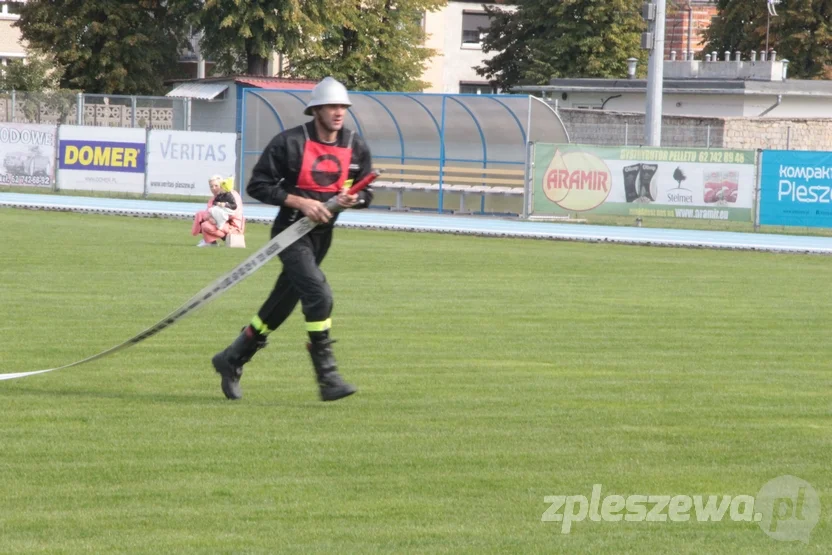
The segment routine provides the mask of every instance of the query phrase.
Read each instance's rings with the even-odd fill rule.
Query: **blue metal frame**
[[[276,118],[280,127],[281,131],[285,130],[285,126],[283,124],[282,119],[276,109],[265,98],[253,91],[251,91],[251,94],[259,98],[269,107]],[[245,96],[244,99],[244,103],[243,108],[245,108]],[[245,111],[242,113],[245,114]]]
[[[242,109],[241,124],[241,130],[240,134],[241,140],[240,150],[239,171],[238,176],[239,174],[238,184],[241,197],[243,193],[244,167],[245,155],[245,119],[246,97],[247,95],[243,94],[241,109]]]
[[[480,135],[483,149],[483,157],[482,161],[484,170],[487,168],[487,146],[484,134],[478,120],[471,110],[457,99],[452,97],[449,97],[459,104],[471,117]],[[442,204],[443,176],[444,163],[440,168],[439,198],[440,204],[440,208],[439,212],[441,213]],[[481,199],[481,212],[485,212],[485,195],[483,195]],[[444,134],[444,99],[443,97],[443,136]]]
[[[441,120],[440,147],[439,184],[438,203],[438,212],[442,214],[444,200],[443,195],[443,183],[446,151],[445,146],[445,135],[446,113],[446,102],[447,98],[443,95],[442,99]]]
[[[402,94],[402,96],[408,98],[416,103],[423,108],[425,112],[426,112],[433,122],[436,128],[438,135],[441,134],[440,126],[435,117],[432,113],[422,102],[415,98],[414,98],[412,94]]]
[[[486,97],[490,99],[504,107],[509,114],[516,122],[521,133],[522,138],[524,146],[527,142],[527,136],[522,124],[513,111],[500,100],[492,96]]]
[[[396,160],[404,164],[406,160],[439,161],[439,181],[438,212],[443,213],[445,172],[444,168],[447,162],[456,162],[474,164],[482,164],[483,170],[494,164],[525,166],[525,160],[488,159],[488,146],[484,129],[476,115],[460,98],[468,97],[493,101],[500,105],[516,123],[519,130],[524,152],[528,141],[528,134],[523,123],[509,105],[498,95],[409,93],[403,92],[380,92],[352,91],[350,94],[366,97],[380,105],[390,118],[399,136],[400,156],[374,156],[374,158]],[[406,98],[417,104],[428,116],[436,129],[439,146],[438,157],[428,157],[406,156],[407,150],[402,126],[394,113],[383,100],[383,96],[397,96]],[[470,117],[479,135],[482,147],[482,159],[452,158],[447,157],[446,130],[448,123],[448,100],[458,104]],[[259,93],[264,92],[257,89],[245,88],[242,92],[242,108],[240,118],[242,122],[241,136],[240,182],[242,187],[245,156],[253,154],[260,154],[260,151],[246,152],[245,147],[245,130],[246,92],[250,92],[270,107],[282,132],[285,128],[282,118],[271,102]],[[439,122],[432,111],[420,97],[441,97],[441,116]],[[269,92],[279,92],[293,97],[305,107],[306,102],[296,94],[305,91],[276,89]],[[364,134],[361,124],[352,110],[348,110],[359,136]],[[485,196],[481,199],[480,212],[485,213]]]
[[[306,103],[298,95],[293,93],[289,90],[285,90],[281,89],[280,90],[274,89],[268,89],[268,91],[285,93],[299,101],[305,109]],[[363,136],[363,131],[360,124],[357,119],[349,109],[348,112],[353,121],[354,122],[359,134]]]
[[[397,120],[393,114],[386,105],[376,98],[375,98],[367,93],[363,93],[359,92],[360,93],[352,93],[358,95],[365,96],[379,104],[389,115],[394,125],[399,136],[400,142],[401,161],[404,165],[405,157],[404,152],[405,152],[403,135],[400,127]]]

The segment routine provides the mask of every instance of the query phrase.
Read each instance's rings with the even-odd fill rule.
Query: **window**
[[[22,5],[22,1],[12,0],[0,0],[0,16],[14,16],[11,18],[18,18],[21,10]]]
[[[490,25],[489,17],[485,13],[479,12],[463,12],[462,35],[462,46],[481,46],[482,39]]]
[[[459,87],[459,94],[496,94],[496,88],[488,83],[482,83],[460,82]]]

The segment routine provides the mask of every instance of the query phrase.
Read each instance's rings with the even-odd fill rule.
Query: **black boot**
[[[242,333],[224,350],[214,355],[212,363],[217,372],[222,376],[221,383],[222,391],[228,399],[236,400],[242,398],[242,393],[239,382],[243,371],[243,365],[249,361],[257,351],[268,345],[265,336],[258,336],[250,326],[243,328]]]
[[[334,401],[348,396],[358,391],[355,387],[345,382],[337,371],[337,364],[334,358],[332,347],[334,340],[326,339],[322,341],[307,344],[308,349],[315,369],[322,401]]]

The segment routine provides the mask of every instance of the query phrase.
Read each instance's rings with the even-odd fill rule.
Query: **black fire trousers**
[[[258,316],[271,332],[276,329],[291,315],[299,300],[307,323],[307,329],[328,329],[328,324],[324,324],[330,317],[333,306],[332,290],[319,266],[328,252],[332,238],[332,228],[321,230],[314,229],[279,254],[284,267],[271,293],[258,312]]]

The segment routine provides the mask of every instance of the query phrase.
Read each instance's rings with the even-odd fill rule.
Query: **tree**
[[[428,84],[420,80],[426,61],[434,55],[434,51],[423,46],[425,36],[422,27],[422,17],[425,12],[435,10],[446,5],[447,0],[354,0],[352,10],[344,14],[344,23],[330,24],[324,32],[320,42],[320,53],[311,55],[300,55],[292,64],[292,74],[316,80],[330,75],[342,81],[349,89],[392,91],[418,91],[424,89]]]
[[[22,112],[24,121],[40,123],[43,116],[56,115],[61,123],[68,123],[71,111],[76,102],[75,91],[60,90],[59,86],[63,70],[49,55],[32,51],[25,60],[12,60],[0,73],[0,91],[17,91],[15,109]]]
[[[13,90],[31,92],[59,89],[63,68],[56,64],[54,60],[48,55],[31,51],[29,56],[24,60],[11,60],[5,68],[0,71],[0,90]]]
[[[832,69],[832,0],[785,0],[775,8],[778,15],[770,18],[769,39],[769,48],[776,50],[780,59],[786,58],[790,61],[789,73],[792,77],[813,79],[824,78],[824,74]],[[717,4],[718,16],[706,32],[709,52],[740,51],[747,55],[751,50],[760,51],[765,50],[768,11],[766,2],[762,0],[751,2],[719,0]]]
[[[677,167],[673,174],[673,179],[677,181],[677,190],[682,188],[681,182],[687,179],[686,175],[684,173],[681,168],[682,167]]]
[[[206,0],[193,17],[196,26],[204,32],[201,46],[205,56],[215,61],[218,73],[244,73],[252,75],[266,75],[269,59],[273,52],[279,52],[291,58],[304,50],[314,55],[320,50],[320,42],[314,39],[319,37],[328,24],[343,23],[346,3],[342,0],[259,0],[253,1],[231,0]]]
[[[180,50],[187,38],[186,11],[179,9],[180,3],[155,0],[66,0],[59,2],[44,0],[30,0],[21,7],[20,18],[14,25],[20,28],[23,39],[31,46],[51,54],[65,71],[61,79],[61,87],[84,90],[89,93],[125,94],[151,94],[163,92],[163,80],[175,70]]]
[[[492,22],[483,40],[483,53],[497,53],[477,69],[477,73],[490,79],[502,90],[520,84],[546,84],[553,77],[622,77],[626,75],[627,58],[634,57],[646,62],[647,52],[640,49],[640,36],[646,25],[639,10],[644,0],[518,0],[516,12],[496,7],[485,7]]]

